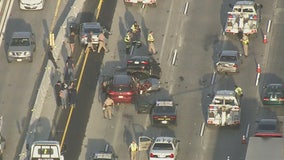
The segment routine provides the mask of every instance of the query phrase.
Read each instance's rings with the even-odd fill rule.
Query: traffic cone
[[[267,42],[267,35],[264,35],[263,39],[263,43],[266,44]]]
[[[260,64],[257,65],[257,71],[256,69],[257,73],[261,73],[261,71]]]
[[[246,138],[244,134],[242,137],[242,144],[246,144]]]

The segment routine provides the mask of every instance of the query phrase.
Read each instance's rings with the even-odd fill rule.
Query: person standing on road
[[[235,86],[235,93],[240,97],[244,96],[243,95],[243,93],[242,88],[236,85]]]
[[[91,49],[93,53],[94,51],[95,53],[95,50],[93,44],[93,33],[91,30],[87,37],[87,45],[86,50]]]
[[[109,51],[106,47],[106,43],[105,42],[106,38],[104,34],[101,32],[98,37],[99,41],[98,52],[99,54],[102,48],[106,51],[104,52],[109,52]]]
[[[75,48],[75,40],[76,36],[74,32],[71,32],[69,38],[69,46],[70,44],[71,56],[74,52]]]
[[[68,90],[67,92],[68,86],[66,83],[62,83],[62,88],[60,92],[61,101],[62,105],[62,109],[66,109],[67,107],[67,98]]]
[[[68,81],[73,81],[74,79],[74,77],[75,65],[71,56],[68,56],[67,60],[66,61],[66,66],[68,77]]]
[[[114,107],[114,101],[108,96],[104,103],[103,107],[104,113],[104,118],[108,119],[112,119],[112,110]]]
[[[59,108],[62,104],[61,101],[60,93],[62,85],[61,81],[59,80],[58,80],[54,87],[55,89],[56,99],[56,103]]]
[[[138,148],[138,146],[135,141],[136,140],[133,140],[129,147],[130,152],[131,160],[136,160]]]
[[[152,53],[153,54],[157,54],[157,52],[155,48],[154,42],[155,40],[153,35],[153,31],[150,31],[147,38],[148,44],[148,50],[150,54]]]
[[[132,43],[132,36],[133,38],[132,30],[128,30],[130,31],[127,31],[126,36],[125,34],[124,40],[126,47],[126,54],[130,54],[130,50]]]
[[[248,57],[248,53],[249,41],[248,36],[245,34],[243,34],[243,36],[241,40],[240,40],[242,43],[243,48],[244,52],[244,56],[247,57]]]
[[[77,92],[75,88],[73,87],[75,86],[71,87],[70,87],[68,91],[68,96],[69,106],[75,108],[77,100]]]

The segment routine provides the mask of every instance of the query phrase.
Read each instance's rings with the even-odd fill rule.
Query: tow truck
[[[258,29],[260,25],[260,18],[261,20],[260,14],[260,10],[262,7],[262,5],[253,1],[237,1],[233,6],[232,4],[228,5],[232,8],[232,12],[228,12],[227,22],[226,20],[225,29],[225,34],[228,35],[238,35],[238,33],[242,33],[248,35],[255,35],[258,33]]]
[[[125,5],[127,6],[131,6],[135,4],[142,4],[143,6],[146,5],[150,5],[156,7],[157,5],[157,1],[155,0],[124,0]]]
[[[214,97],[212,101],[210,105],[209,103],[208,110],[207,125],[224,126],[239,126],[240,124],[241,111],[239,98],[235,92],[230,90],[218,90],[214,96]]]
[[[62,154],[59,142],[55,141],[34,141],[30,149],[29,156],[29,160],[64,160],[64,156]]]

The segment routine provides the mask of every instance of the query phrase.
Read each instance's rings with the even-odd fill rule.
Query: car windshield
[[[93,32],[95,34],[100,33],[100,29],[98,28],[86,28],[85,27],[84,32],[87,33]]]
[[[173,150],[173,148],[172,144],[168,143],[155,143],[153,147],[153,150]]]
[[[13,38],[11,44],[11,46],[30,46],[30,42],[28,38]]]
[[[276,129],[276,125],[270,124],[259,124],[258,129],[258,130],[267,131],[275,131]]]
[[[154,107],[154,113],[174,113],[175,111],[175,107],[167,106],[160,106],[158,107]]]
[[[233,62],[234,62],[238,59],[234,56],[221,56],[220,61]]]

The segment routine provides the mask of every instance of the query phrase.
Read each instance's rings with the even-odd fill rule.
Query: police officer
[[[131,158],[131,160],[136,160],[137,150],[138,152],[138,146],[134,140],[133,140],[129,147]]]
[[[126,54],[129,54],[130,52],[131,45],[132,43],[132,39],[133,35],[131,30],[129,30],[126,34],[124,38],[124,40],[126,47]]]
[[[148,44],[148,49],[149,53],[156,54],[157,54],[157,52],[155,48],[154,41],[155,40],[153,36],[153,31],[150,31],[147,38]]]
[[[104,32],[101,32],[98,37],[99,41],[98,52],[99,54],[102,48],[106,51],[104,52],[109,52],[109,51],[106,47],[106,43],[105,42],[106,38],[104,34],[102,33]]]
[[[242,88],[236,85],[235,86],[235,93],[240,97],[244,96],[243,95],[243,93]]]
[[[111,119],[112,117],[112,110],[114,106],[114,101],[108,96],[104,103],[103,107],[104,113],[104,117],[108,119]]]
[[[247,57],[248,56],[248,52],[249,40],[247,35],[245,34],[243,34],[243,36],[241,40],[240,40],[242,43],[244,52],[244,56]]]

